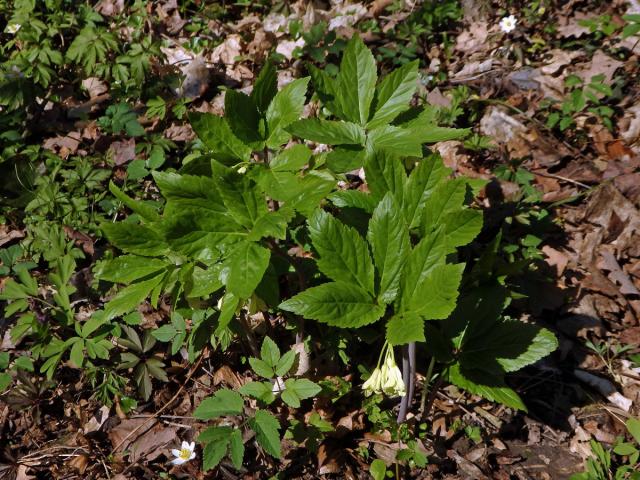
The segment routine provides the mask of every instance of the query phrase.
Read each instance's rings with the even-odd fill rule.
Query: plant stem
[[[422,392],[419,412],[419,416],[422,421],[422,419],[424,414],[429,386],[433,372],[435,364],[435,357],[431,357],[424,383]]]
[[[416,370],[416,342],[410,342],[408,346],[409,364],[409,374],[408,397],[408,404],[410,404],[413,398],[415,390]]]
[[[410,376],[409,353],[409,348],[407,344],[402,347],[402,378],[406,388],[407,384],[408,386]],[[399,411],[397,419],[397,423],[403,423],[405,420],[408,407],[409,399],[408,392],[401,398]]]

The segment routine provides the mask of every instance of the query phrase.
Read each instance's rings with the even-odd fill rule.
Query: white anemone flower
[[[176,449],[171,450],[172,455],[175,457],[171,462],[174,465],[181,465],[189,461],[194,459],[196,457],[195,448],[195,442],[188,443],[190,442],[183,441],[180,450]]]
[[[20,30],[21,26],[21,24],[15,23],[11,24],[8,24],[5,29],[6,32],[10,34],[15,34]]]
[[[504,33],[509,33],[515,30],[517,24],[517,20],[515,16],[514,15],[510,15],[501,19],[499,25],[501,29]]]

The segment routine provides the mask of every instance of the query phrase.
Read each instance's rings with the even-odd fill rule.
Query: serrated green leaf
[[[222,213],[194,208],[185,208],[179,215],[175,215],[165,220],[162,226],[167,243],[176,251],[207,263],[211,264],[220,257],[221,249],[225,248],[245,239],[248,232],[230,216]]]
[[[420,295],[417,291],[418,287],[430,273],[436,265],[443,264],[446,257],[446,239],[442,229],[441,229],[424,238],[416,245],[410,253],[401,277],[401,281],[402,303],[404,311],[409,311],[408,306],[412,303],[414,298],[418,300]]]
[[[297,144],[282,151],[269,162],[270,169],[274,171],[299,171],[302,167],[308,163],[312,155],[312,151],[306,146],[302,144]]]
[[[288,222],[292,216],[285,208],[277,211],[269,211],[257,219],[247,239],[251,241],[257,241],[263,238],[271,237],[283,240],[286,238],[286,229]]]
[[[310,380],[303,378],[294,379],[292,378],[285,381],[285,391],[294,391],[298,398],[302,400],[314,397],[316,395],[322,390],[320,386]]]
[[[234,429],[229,438],[230,440],[229,448],[230,454],[231,459],[234,466],[237,470],[241,469],[244,456],[245,449],[241,431],[238,429]]]
[[[410,108],[410,102],[417,87],[418,71],[418,60],[406,64],[385,76],[379,84],[376,89],[374,100],[374,113],[371,119],[367,124],[367,129],[372,129],[383,125],[389,123],[401,113]]]
[[[228,289],[236,296],[244,299],[249,298],[262,279],[268,265],[270,257],[270,250],[253,242],[243,241],[238,244],[231,252],[225,261],[225,266],[222,274],[225,279],[225,283]]]
[[[443,223],[443,217],[448,213],[461,211],[467,190],[467,185],[465,179],[461,178],[440,183],[434,190],[428,201],[425,205],[423,213],[423,227],[425,233],[434,229]]]
[[[365,241],[354,228],[345,225],[323,210],[318,210],[308,221],[310,236],[314,247],[318,252],[320,257],[317,261],[318,267],[323,273],[333,280],[357,284],[372,295],[374,291],[374,267]]]
[[[204,399],[194,411],[193,416],[198,419],[205,420],[209,420],[227,415],[238,415],[242,413],[243,409],[243,399],[238,393],[228,389],[222,389],[217,391],[214,395]]]
[[[255,373],[264,378],[269,379],[274,378],[274,367],[273,367],[263,360],[252,357],[249,358],[249,363]]]
[[[295,313],[309,319],[316,320],[326,324],[343,328],[358,328],[372,323],[381,318],[384,313],[385,307],[376,304],[366,291],[354,284],[343,282],[332,282],[308,289],[280,304],[279,308]]]
[[[217,441],[207,443],[203,451],[203,469],[205,472],[214,468],[217,466],[227,453],[227,449],[230,439],[228,436],[225,438],[221,438]]]
[[[283,376],[287,374],[291,369],[295,360],[297,353],[293,350],[289,350],[280,358],[275,368],[275,372],[277,376]]]
[[[465,264],[445,264],[437,265],[419,282],[414,291],[414,295],[405,307],[406,310],[420,315],[423,319],[445,319],[454,311]]]
[[[395,346],[402,345],[412,342],[425,342],[424,325],[424,319],[417,314],[410,312],[402,314],[393,316],[387,323],[386,328],[386,339],[390,344]]]
[[[277,93],[277,72],[274,65],[271,61],[267,61],[260,72],[257,78],[250,96],[254,101],[258,109],[261,113],[265,114],[270,103]]]
[[[294,390],[286,388],[281,392],[280,396],[283,402],[289,406],[293,408],[299,408],[301,404],[300,399]]]
[[[244,93],[229,89],[225,93],[225,119],[234,135],[244,143],[253,146],[257,149],[261,148],[261,136],[259,132],[259,122],[260,116],[257,108],[252,98]],[[251,145],[255,143],[259,145]]]
[[[244,395],[248,395],[252,397],[260,400],[268,404],[272,403],[275,399],[275,396],[272,390],[272,384],[269,382],[261,382],[251,381],[240,387],[239,392]]]
[[[109,183],[109,189],[111,193],[127,207],[144,219],[150,222],[157,221],[160,217],[155,208],[141,201],[137,201],[124,194],[111,180]]]
[[[225,167],[214,160],[212,164],[213,175],[216,180],[217,187],[224,204],[230,214],[235,220],[249,230],[260,217],[268,212],[268,209],[264,198],[258,192],[251,180],[245,176],[237,173],[232,170]]]
[[[470,209],[465,209],[459,212],[452,212],[444,216],[443,222],[445,226],[445,233],[447,236],[447,244],[452,248],[465,245],[471,242],[481,231],[483,223],[483,216],[482,211]]]
[[[100,279],[114,283],[121,283],[128,284],[136,280],[161,271],[171,265],[161,259],[144,257],[135,255],[122,255],[113,259],[105,261],[99,263],[94,271],[95,275]]]
[[[117,295],[104,306],[104,319],[108,320],[121,315],[128,313],[136,308],[151,294],[152,290],[162,282],[165,276],[163,273],[150,279],[132,284],[119,291]]]
[[[304,108],[305,98],[309,77],[294,80],[294,81],[288,84],[280,91],[275,95],[268,108],[266,114],[266,119],[269,133],[267,143],[268,147],[275,148],[288,141],[290,135],[283,129],[300,118]]]
[[[261,359],[269,365],[270,367],[275,368],[278,363],[280,359],[280,352],[278,347],[274,341],[270,337],[266,336],[263,340],[261,348]]]
[[[249,420],[249,425],[256,433],[256,438],[260,446],[268,453],[276,458],[281,458],[281,452],[280,439],[278,431],[280,427],[278,420],[268,412],[263,410],[257,410],[254,417]]]
[[[407,180],[403,164],[400,157],[391,152],[383,151],[376,151],[367,157],[365,163],[364,168],[368,187],[374,199],[378,201],[382,199],[388,192],[392,193],[398,203],[402,202],[403,195],[405,184]]]
[[[164,325],[152,331],[151,333],[153,337],[160,341],[165,343],[169,342],[176,336],[178,332],[173,325]]]
[[[409,232],[402,219],[402,214],[391,193],[387,193],[383,199],[376,208],[369,223],[367,238],[370,244],[380,280],[378,297],[385,303],[390,304],[396,297],[399,291],[401,273],[410,250]]]
[[[158,256],[163,255],[166,251],[168,246],[162,237],[154,230],[148,227],[127,222],[119,223],[102,223],[101,229],[112,244],[125,252],[145,256]]]
[[[373,197],[372,195],[358,190],[345,190],[332,193],[328,198],[335,206],[342,208],[346,207],[353,208],[359,208],[370,214],[372,214],[378,203]]]
[[[444,179],[450,173],[450,169],[446,168],[438,155],[432,155],[421,160],[419,164],[412,171],[406,183],[406,189],[403,206],[405,213],[405,217],[411,228],[418,227],[420,223],[425,204],[435,189]]]
[[[387,150],[397,155],[403,156],[422,157],[422,148],[421,143],[413,131],[395,126],[391,125],[384,125],[370,131],[367,137],[367,147],[370,151],[381,150]]]
[[[349,42],[344,52],[340,66],[340,72],[338,76],[338,87],[335,92],[346,120],[365,125],[369,118],[370,109],[374,94],[377,78],[376,63],[372,53],[356,33]]]
[[[191,112],[189,115],[190,122],[195,132],[206,147],[214,154],[216,158],[222,161],[232,162],[239,160],[243,161],[248,160],[251,153],[251,148],[246,145],[234,135],[229,125],[224,118],[208,113]]]
[[[315,118],[299,120],[289,125],[286,130],[293,135],[318,143],[333,145],[363,145],[366,139],[364,131],[361,127],[353,123],[341,121],[324,120]]]
[[[495,401],[516,409],[527,411],[526,407],[517,393],[506,385],[502,378],[485,372],[476,372],[470,371],[463,374],[458,364],[455,364],[447,369],[446,374],[447,380],[461,388],[473,394],[479,395],[491,401]],[[473,379],[469,378],[471,375]]]
[[[167,200],[164,215],[168,216],[172,215],[174,211],[179,211],[184,208],[195,207],[205,210],[213,210],[222,213],[226,211],[222,204],[222,200],[218,192],[216,182],[211,178],[203,176],[189,175],[182,175],[171,172],[160,172],[156,171],[151,173],[155,181],[162,194]]]

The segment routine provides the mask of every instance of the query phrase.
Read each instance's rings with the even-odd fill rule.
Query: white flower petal
[[[182,441],[181,448],[182,449],[193,449],[190,446],[189,442],[185,441]]]
[[[186,463],[187,460],[183,459],[178,457],[178,458],[173,459],[171,462],[173,465],[181,465],[185,463]]]

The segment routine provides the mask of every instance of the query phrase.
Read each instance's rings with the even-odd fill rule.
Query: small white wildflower
[[[245,166],[243,166],[241,167],[237,170],[238,175],[239,174],[245,174],[247,171],[247,167]]]
[[[502,31],[506,33],[509,33],[515,30],[517,24],[517,20],[515,16],[513,15],[509,15],[511,16],[503,17],[499,24]]]
[[[174,465],[181,465],[189,461],[194,459],[196,457],[195,448],[195,442],[188,443],[190,442],[183,441],[180,450],[176,449],[171,450],[172,455],[175,457],[171,462]]]
[[[8,24],[5,29],[6,32],[10,34],[15,34],[20,30],[21,26],[21,24],[15,23],[11,24]]]
[[[286,388],[284,381],[282,377],[277,377],[274,382],[272,389],[272,393],[275,394],[279,394],[283,392]]]

